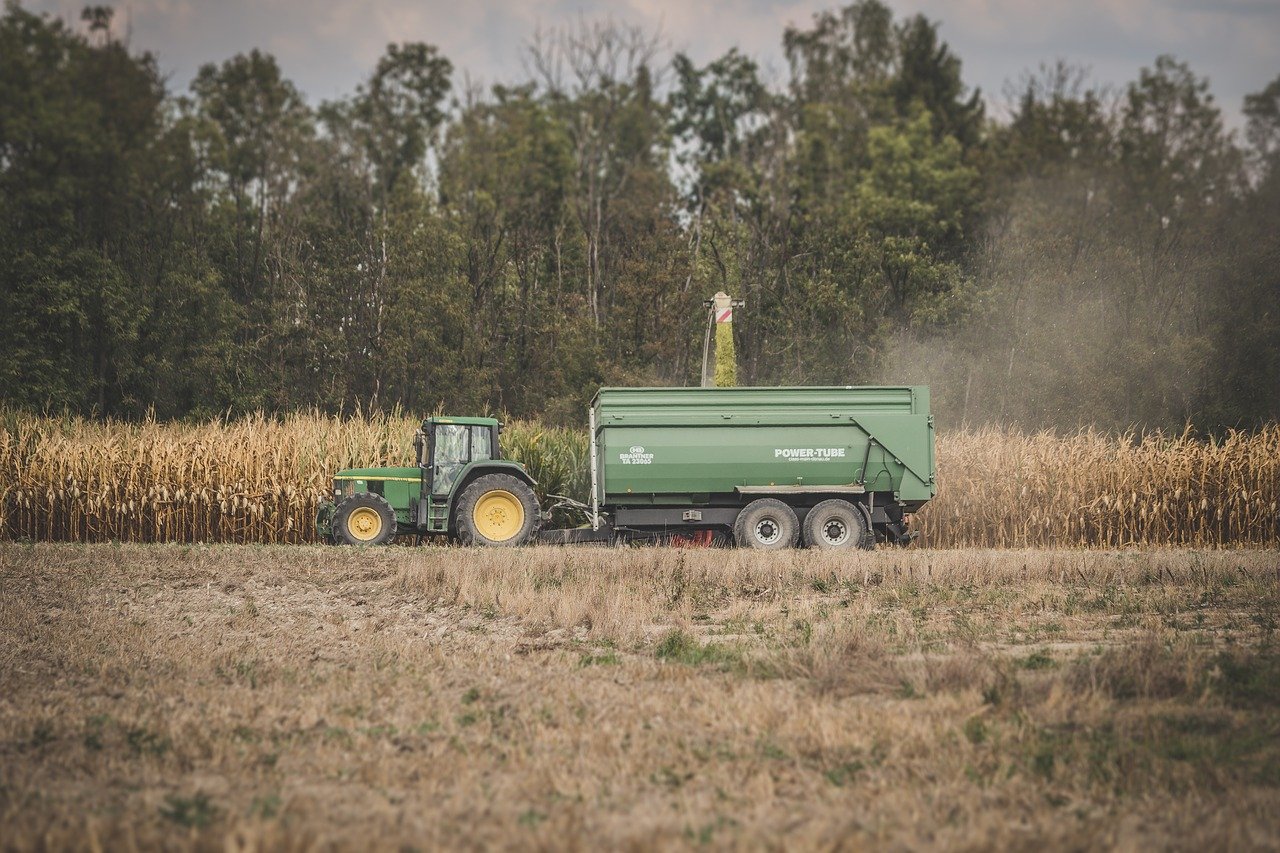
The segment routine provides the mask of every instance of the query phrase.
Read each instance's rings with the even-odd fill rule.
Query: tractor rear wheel
[[[334,511],[332,526],[333,536],[338,543],[352,545],[381,545],[389,543],[396,535],[397,524],[395,514],[391,506],[381,495],[367,492],[352,494],[343,500]]]
[[[804,540],[808,547],[827,550],[859,548],[874,548],[874,533],[864,510],[851,502],[839,499],[830,499],[821,502],[811,509],[806,516],[804,524]]]
[[[517,546],[526,543],[536,534],[541,519],[537,497],[527,483],[514,476],[503,474],[489,474],[478,478],[467,486],[458,500],[455,512],[455,520],[458,538],[464,545]]]
[[[799,522],[793,509],[781,501],[770,498],[762,498],[750,503],[738,515],[733,528],[735,542],[739,547],[772,550],[794,548],[799,538]]]

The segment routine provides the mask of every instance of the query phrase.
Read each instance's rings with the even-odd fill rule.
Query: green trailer
[[[908,518],[937,493],[933,422],[927,387],[834,387],[728,388],[602,388],[590,408],[592,528],[654,533],[696,530],[731,532],[738,545],[759,548],[791,547],[801,542],[812,547],[870,547],[876,541],[909,542]]]
[[[817,548],[871,548],[879,541],[902,544],[911,541],[910,516],[935,495],[934,429],[927,387],[839,387],[757,388],[602,388],[592,401],[588,415],[591,485],[589,503],[561,497],[555,507],[581,511],[586,523],[574,529],[539,530],[550,513],[539,506],[532,478],[520,464],[501,458],[498,421],[490,418],[428,418],[415,438],[416,464],[406,467],[348,469],[335,475],[334,500],[319,507],[316,532],[323,538],[348,544],[384,544],[399,535],[444,537],[477,545],[518,545],[536,539],[557,543],[729,538],[741,547],[772,549],[804,545]]]

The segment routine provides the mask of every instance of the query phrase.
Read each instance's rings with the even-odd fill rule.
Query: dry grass
[[[196,424],[95,422],[77,418],[40,418],[0,411],[0,537],[46,541],[223,542],[310,542],[316,502],[327,496],[334,471],[355,465],[408,464],[416,420],[397,414],[346,419],[307,415]],[[935,547],[1065,547],[1280,545],[1280,424],[1252,434],[1234,433],[1220,440],[1203,440],[1190,435],[1109,436],[1092,431],[1027,434],[992,429],[943,433],[938,442],[940,496],[917,518],[925,544]],[[546,492],[586,498],[586,438],[584,433],[516,422],[502,436],[507,454],[527,464]]]
[[[842,848],[854,847],[1274,849],[1280,842],[1280,658],[1274,642],[1280,607],[1280,554],[1262,551],[892,551],[846,556],[654,549],[534,548],[510,552],[441,548],[364,550],[268,546],[99,546],[0,544],[0,836],[5,847],[227,849],[510,847],[645,849],[653,847]]]

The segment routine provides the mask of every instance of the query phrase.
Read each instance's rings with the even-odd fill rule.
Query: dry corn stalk
[[[412,458],[411,438],[420,421],[397,413],[348,418],[303,413],[277,418],[259,416],[199,423],[124,422],[2,414],[0,430],[0,534],[5,538],[84,541],[310,542],[316,503],[327,496],[334,471],[350,466],[405,464]],[[936,547],[1122,546],[1131,544],[1280,546],[1280,424],[1251,433],[1233,432],[1220,439],[1200,439],[1189,432],[1109,435],[1095,431],[1026,433],[993,428],[945,433],[938,439],[939,496],[914,519],[927,544]],[[527,464],[545,492],[586,496],[586,434],[519,421],[508,425],[501,437],[506,454]]]

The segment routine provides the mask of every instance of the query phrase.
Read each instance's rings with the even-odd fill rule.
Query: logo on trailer
[[[844,458],[846,454],[846,448],[841,447],[837,448],[774,448],[774,458],[788,461],[825,462],[833,459]]]
[[[623,453],[619,453],[619,459],[622,464],[635,464],[639,465],[652,464],[655,454],[647,452],[643,446],[636,445],[630,447],[628,452]]]

